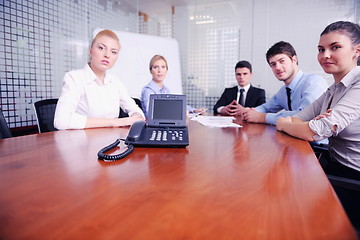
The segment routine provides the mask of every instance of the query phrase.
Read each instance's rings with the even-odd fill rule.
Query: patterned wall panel
[[[64,73],[70,70],[83,67],[88,59],[88,49],[93,29],[98,28],[108,28],[117,30],[137,32],[138,21],[136,5],[133,1],[120,1],[100,0],[96,1],[64,0],[53,1],[49,0],[0,0],[0,7],[1,22],[0,27],[0,105],[10,127],[20,127],[37,124],[32,104],[40,99],[53,98],[59,97]]]

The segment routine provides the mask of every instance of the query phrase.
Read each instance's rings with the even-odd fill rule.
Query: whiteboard
[[[120,41],[121,48],[118,59],[113,68],[108,72],[118,77],[126,87],[131,97],[141,98],[141,89],[153,79],[149,69],[149,64],[152,57],[157,54],[165,57],[168,63],[168,72],[164,83],[170,90],[174,94],[182,94],[181,69],[180,62],[179,47],[178,43],[175,39],[165,38],[156,36],[111,30],[116,33]],[[93,31],[94,36],[103,29],[98,28]]]

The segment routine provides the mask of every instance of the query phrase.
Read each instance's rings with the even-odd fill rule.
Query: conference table
[[[129,131],[128,127],[57,131],[0,140],[0,239],[277,239],[347,239],[357,239],[356,234],[341,204],[308,143],[278,131],[274,126],[242,122],[240,118],[234,121],[243,127],[209,127],[188,119],[190,145],[185,148],[136,148],[129,156],[114,162],[104,162],[97,158],[97,151],[119,138],[126,138]],[[110,155],[125,151],[126,145],[122,143]]]

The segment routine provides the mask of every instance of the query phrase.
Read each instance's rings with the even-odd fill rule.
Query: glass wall
[[[265,59],[265,53],[272,45],[279,41],[286,41],[291,43],[297,51],[300,69],[306,72],[320,74],[332,83],[331,77],[325,74],[317,62],[317,47],[320,33],[329,23],[339,20],[345,20],[359,23],[359,11],[360,1],[352,0],[319,0],[315,1],[309,0],[302,1],[292,0],[255,0],[249,1],[242,0],[238,1],[223,1],[215,3],[180,6],[175,8],[174,26],[175,38],[179,41],[181,53],[183,88],[188,97],[190,104],[198,107],[205,106],[211,111],[214,105],[219,98],[225,87],[230,87],[237,84],[234,73],[234,67],[239,60],[247,60],[252,63],[254,76],[251,84],[265,89],[267,98],[273,96],[282,85],[274,76]]]
[[[0,55],[0,105],[10,127],[17,127],[35,125],[36,121],[32,103],[40,99],[53,98],[59,98],[64,73],[70,70],[83,67],[88,57],[88,45],[93,31],[96,27],[138,32],[138,12],[134,1],[82,0],[0,0],[0,6],[1,23],[0,28]]]

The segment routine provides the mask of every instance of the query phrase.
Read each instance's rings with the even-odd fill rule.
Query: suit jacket
[[[250,86],[250,87],[247,93],[244,107],[256,107],[266,102],[265,94],[265,90],[257,87]],[[226,88],[220,98],[215,105],[213,111],[214,109],[214,114],[218,114],[217,109],[222,106],[225,106],[231,103],[232,101],[237,99],[237,97],[238,87],[237,86],[230,88]]]

